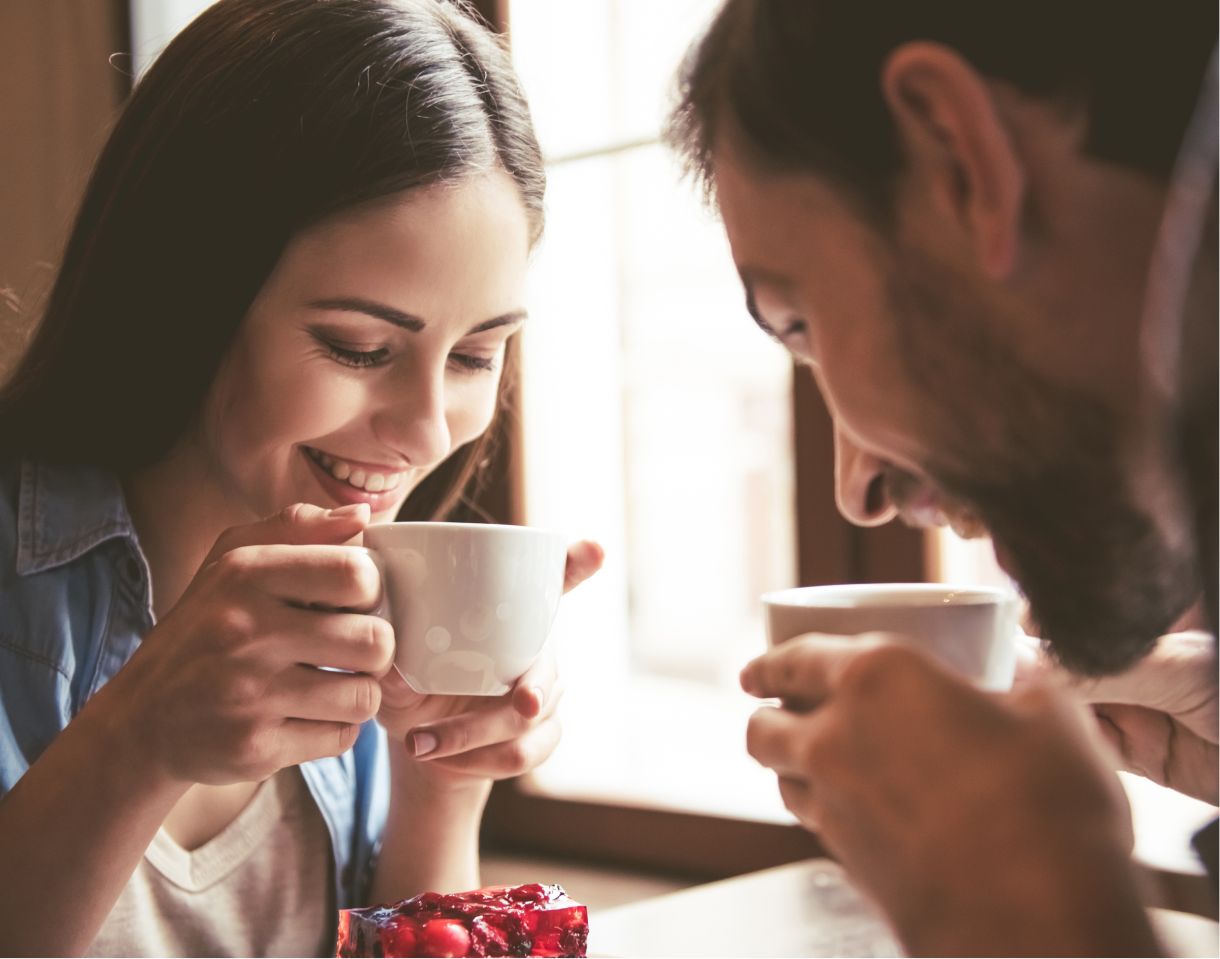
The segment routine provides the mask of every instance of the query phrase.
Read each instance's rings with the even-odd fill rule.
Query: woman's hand
[[[262,779],[287,766],[343,752],[354,744],[361,723],[375,716],[382,700],[379,680],[389,671],[393,653],[392,628],[376,617],[333,610],[370,608],[381,589],[376,569],[365,553],[343,546],[368,523],[367,506],[328,511],[299,503],[262,522],[230,529],[220,537],[180,601],[148,635],[130,661],[110,683],[122,691],[108,700],[122,711],[119,720],[148,756],[174,779],[216,784]]]
[[[547,649],[508,693],[500,697],[423,695],[413,691],[393,668],[381,680],[382,706],[378,718],[392,741],[403,744],[409,757],[420,760],[418,773],[438,786],[512,777],[533,769],[547,758],[560,740],[560,723],[555,711],[563,692],[553,654]],[[566,593],[597,572],[605,557],[600,545],[584,540],[569,547],[564,589]]]
[[[406,756],[416,760],[414,774],[437,788],[457,787],[521,775],[546,760],[559,742],[561,728],[556,709],[563,692],[553,654],[547,649],[507,694],[498,697],[422,695],[414,692],[394,669],[382,680],[382,709],[378,720],[399,728],[389,732],[392,740],[403,744]]]
[[[382,679],[382,707],[377,719],[386,729],[390,741],[391,803],[369,902],[394,901],[429,889],[449,893],[479,885],[478,848],[479,823],[492,781],[523,774],[547,759],[560,739],[560,724],[556,710],[562,691],[553,654],[547,649],[503,697],[428,696],[415,693],[394,669]],[[602,565],[604,553],[599,545],[585,541],[569,547],[564,587],[565,593],[594,574]]]

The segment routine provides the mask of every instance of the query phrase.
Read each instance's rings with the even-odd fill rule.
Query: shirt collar
[[[24,457],[22,461],[18,511],[17,571],[21,576],[37,573],[71,562],[108,539],[126,537],[138,543],[118,478],[112,473],[92,467],[63,467]]]
[[[1217,153],[1218,48],[1213,47],[1203,84],[1174,166],[1146,284],[1141,333],[1144,366],[1152,385],[1162,397],[1175,403],[1181,400],[1180,368],[1182,344],[1182,329],[1190,291],[1201,257],[1207,255],[1204,231],[1209,212],[1214,211]]]

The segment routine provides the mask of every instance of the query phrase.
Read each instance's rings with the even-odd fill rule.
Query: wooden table
[[[903,955],[886,923],[849,883],[840,867],[829,860],[813,859],[696,887],[601,912],[590,916],[589,956],[610,957],[866,957]],[[1153,908],[1149,916],[1169,956],[1217,956],[1220,952],[1220,926],[1209,919]]]

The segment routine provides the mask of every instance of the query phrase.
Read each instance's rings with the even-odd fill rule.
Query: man
[[[963,529],[991,531],[1002,563],[1021,584],[1057,669],[1072,670],[1086,697],[1123,704],[1105,710],[1108,731],[1136,768],[1216,802],[1215,640],[1195,632],[1158,642],[1205,592],[1208,625],[1215,633],[1216,290],[1214,152],[1204,159],[1204,195],[1186,203],[1169,183],[1194,112],[1214,131],[1215,107],[1195,109],[1217,33],[1215,5],[1069,2],[730,0],[688,58],[670,134],[719,206],[755,319],[812,369],[835,421],[839,509],[857,524],[948,519]],[[742,672],[745,690],[784,702],[754,715],[747,742],[754,757],[777,771],[786,804],[829,845],[886,912],[912,954],[1152,954],[1157,948],[1134,891],[1126,804],[1078,712],[1046,682],[1000,697],[979,692],[912,651],[884,643],[809,636],[783,645]]]

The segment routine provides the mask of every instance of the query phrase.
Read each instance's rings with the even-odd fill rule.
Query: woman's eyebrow
[[[524,321],[528,316],[527,310],[519,309],[480,323],[468,331],[466,335],[472,335],[502,326]]]
[[[315,299],[309,303],[309,307],[314,309],[363,313],[414,332],[421,332],[426,325],[424,320],[383,304],[358,298]]]

